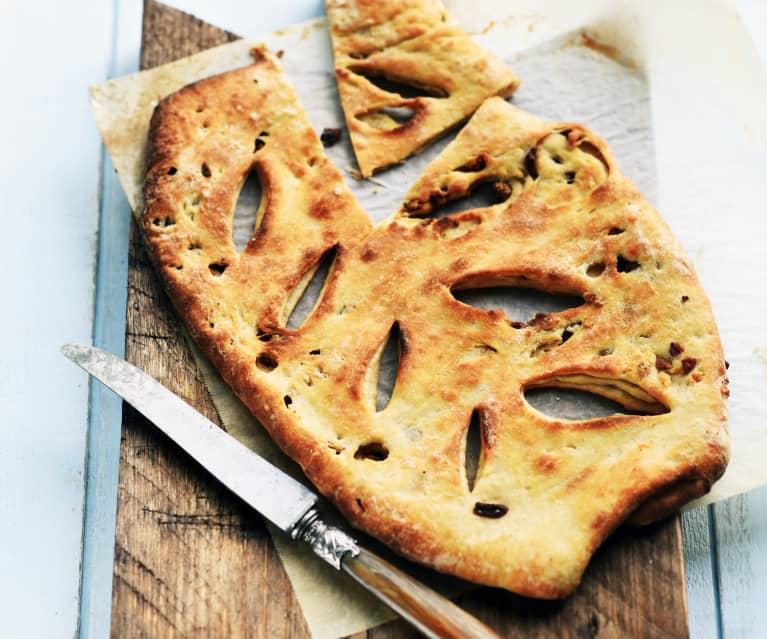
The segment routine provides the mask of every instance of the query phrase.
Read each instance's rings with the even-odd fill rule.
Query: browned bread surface
[[[331,163],[271,55],[260,50],[256,65],[199,82],[163,100],[153,115],[142,224],[153,257],[177,309],[204,352],[281,447],[302,466],[309,479],[353,522],[409,558],[464,578],[536,597],[564,597],[577,585],[592,553],[615,527],[636,511],[641,522],[658,518],[706,490],[725,468],[728,453],[724,403],[726,382],[722,352],[711,310],[687,257],[657,214],[620,172],[604,142],[580,125],[544,122],[496,98],[490,99],[412,187],[400,212],[374,229]],[[470,307],[454,299],[453,289],[503,284],[573,293],[583,304],[521,324],[511,323],[502,312]],[[574,422],[546,417],[526,402],[523,391],[536,386],[574,387],[600,394],[640,412]],[[232,217],[239,189],[250,170],[258,170],[266,193],[253,238],[239,255],[232,242]],[[337,252],[318,305],[298,329],[288,329],[285,322],[313,267],[332,246]],[[395,323],[400,331],[400,367],[391,400],[383,410],[376,410],[376,383],[382,349]],[[501,203],[437,219],[422,217],[448,199],[460,198],[479,182],[493,183]],[[471,415],[479,415],[482,445],[476,479],[470,487],[463,461]]]
[[[397,0],[382,2],[375,0],[327,0],[326,5],[340,97],[352,143],[362,175],[367,177],[377,170],[403,160],[472,114],[486,98],[497,95],[510,96],[519,84],[518,78],[498,59],[475,44],[446,11],[439,0]]]

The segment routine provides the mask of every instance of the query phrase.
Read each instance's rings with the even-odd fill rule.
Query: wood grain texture
[[[113,605],[112,635],[116,637],[203,636],[308,638],[308,630],[284,572],[258,516],[250,512],[133,411],[125,409],[121,447]],[[576,594],[563,602],[538,602],[487,588],[476,589],[458,602],[505,636],[537,638],[552,637],[687,637],[686,598],[679,517],[648,529],[622,531],[600,548]],[[141,236],[134,226],[130,244],[126,357],[218,422],[215,409],[203,385],[181,328],[145,255]],[[188,15],[149,0],[145,4],[141,67],[147,68],[235,38]],[[353,639],[393,639],[419,636],[400,620],[356,635]]]

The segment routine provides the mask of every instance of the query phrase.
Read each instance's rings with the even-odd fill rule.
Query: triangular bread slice
[[[579,125],[545,123],[497,98],[488,101],[412,189],[406,210],[374,229],[328,159],[273,58],[262,50],[256,65],[199,82],[161,101],[152,119],[142,221],[150,252],[175,306],[205,354],[277,442],[354,525],[371,533],[407,557],[460,577],[536,597],[562,597],[573,590],[595,549],[627,517],[649,522],[706,491],[725,468],[728,448],[724,419],[725,372],[720,343],[709,306],[689,261],[660,218],[619,171],[604,142]],[[570,293],[584,302],[561,313],[542,314],[526,325],[511,324],[502,312],[482,310],[457,301],[453,289],[502,283]],[[526,402],[525,390],[540,386],[582,388],[614,399],[630,409],[602,418],[572,421],[547,417]],[[247,248],[239,254],[232,243],[232,220],[238,189],[250,171],[258,169],[265,193],[257,227]],[[288,328],[285,319],[308,273],[332,246],[337,252],[316,307],[298,328]],[[416,217],[446,198],[461,197],[478,181],[493,181],[505,202],[437,219]],[[392,333],[399,334],[399,368],[391,399],[385,407],[376,405],[376,388],[382,352]],[[467,438],[473,423],[481,441],[478,469],[472,482],[466,463]]]
[[[369,2],[361,0],[327,0],[326,5],[339,92],[351,140],[361,173],[366,177],[415,153],[450,128],[468,118],[487,97],[512,95],[520,81],[503,62],[477,45],[460,27],[438,0],[396,0],[389,2]]]

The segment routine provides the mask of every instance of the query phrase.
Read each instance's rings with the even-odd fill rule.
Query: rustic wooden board
[[[121,444],[112,619],[113,637],[223,636],[228,637],[309,637],[308,630],[293,592],[260,518],[245,508],[134,411],[125,408]],[[621,531],[598,552],[578,591],[564,602],[537,602],[483,587],[461,598],[460,603],[507,637],[687,637],[687,612],[680,523],[678,517],[646,530]],[[141,237],[134,224],[130,235],[126,356],[215,421],[220,423],[177,319],[145,255]],[[234,35],[152,0],[145,0],[141,66],[147,68],[235,39]],[[358,635],[353,638],[386,639],[418,636],[400,620]]]

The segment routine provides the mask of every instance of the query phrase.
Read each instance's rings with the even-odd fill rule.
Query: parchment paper
[[[729,405],[733,453],[729,471],[701,503],[716,501],[767,483],[767,365],[767,342],[761,320],[767,316],[767,262],[761,256],[767,229],[761,173],[767,165],[767,135],[760,124],[767,109],[767,77],[731,2],[661,1],[614,2],[550,0],[536,3],[534,15],[528,2],[505,0],[446,1],[448,8],[479,43],[506,60],[524,81],[513,102],[547,119],[582,121],[608,140],[623,170],[657,206],[691,256],[712,303],[730,364],[731,398]],[[92,105],[101,133],[134,210],[140,195],[144,146],[149,117],[159,98],[197,79],[249,63],[248,51],[257,41],[284,52],[281,62],[316,130],[343,125],[332,69],[332,60],[324,20],[317,20],[250,41],[235,42],[159,68],[92,87]],[[352,597],[344,578],[277,535],[273,536],[313,636],[323,639],[350,634],[381,623],[390,613],[367,596]],[[355,178],[355,164],[348,138],[326,151],[346,173],[347,182],[376,223],[394,213],[419,171],[452,139],[452,134],[409,161],[363,182]],[[295,466],[277,451],[267,436],[203,358],[196,353],[209,387],[228,431],[271,460],[296,473]],[[472,304],[502,307],[514,319],[527,320],[537,311],[554,310],[567,301],[551,297],[500,294],[475,297]],[[610,406],[583,402],[580,397],[559,391],[535,399],[546,409],[572,415],[610,411]],[[247,239],[258,193],[252,192],[238,203],[235,241]],[[300,302],[299,314],[313,303],[310,290]],[[582,31],[601,44],[595,47]]]

